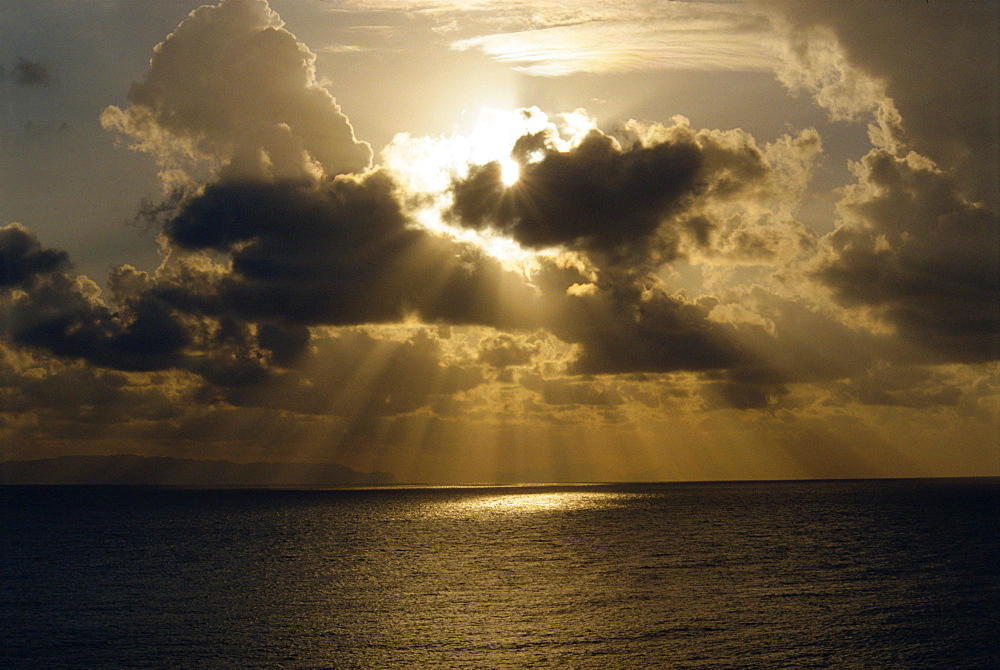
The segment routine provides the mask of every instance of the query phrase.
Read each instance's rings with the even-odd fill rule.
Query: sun
[[[520,176],[520,165],[514,160],[508,157],[503,157],[498,160],[501,170],[501,180],[504,186],[509,187],[513,186],[518,180]]]
[[[480,166],[495,162],[500,165],[502,185],[509,188],[520,179],[522,166],[510,156],[518,139],[527,134],[545,134],[558,149],[573,145],[581,131],[578,127],[583,121],[594,123],[578,112],[559,115],[558,123],[536,108],[526,108],[504,111],[485,108],[480,111],[478,122],[467,132],[435,137],[419,137],[404,133],[398,134],[382,153],[382,165],[389,169],[408,192],[429,195],[447,193],[454,181],[466,177],[473,166]]]
[[[445,215],[453,203],[452,190],[456,182],[466,178],[474,167],[492,164],[499,166],[499,185],[507,190],[525,181],[525,168],[545,158],[545,151],[539,150],[520,162],[511,156],[518,139],[528,135],[544,136],[548,150],[565,151],[578,144],[597,123],[582,110],[550,117],[536,107],[502,111],[485,108],[480,111],[478,122],[469,132],[435,137],[418,137],[403,133],[396,136],[382,152],[382,166],[391,172],[399,185],[413,220],[422,228],[438,234],[473,243],[508,267],[524,270],[534,264],[538,251],[523,248],[511,239],[493,231],[455,227]]]

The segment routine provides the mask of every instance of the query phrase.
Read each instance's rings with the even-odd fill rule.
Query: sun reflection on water
[[[459,517],[477,517],[493,515],[503,515],[520,516],[541,513],[605,509],[620,504],[624,494],[607,491],[533,491],[520,493],[507,492],[485,494],[429,503],[426,510],[430,516],[454,518]]]

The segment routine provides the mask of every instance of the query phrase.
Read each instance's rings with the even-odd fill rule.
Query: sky
[[[180,0],[6,0],[0,19],[0,454],[6,461],[76,454],[128,454],[242,461],[325,462],[393,473],[399,481],[441,483],[718,480],[1000,475],[1000,92],[1000,5],[992,2],[765,2],[670,0],[488,2],[484,0],[225,0],[214,6]]]

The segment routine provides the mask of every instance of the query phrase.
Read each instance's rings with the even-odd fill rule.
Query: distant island
[[[395,477],[389,472],[359,472],[338,464],[326,463],[242,463],[220,460],[204,460],[126,455],[108,456],[67,456],[44,459],[0,462],[0,485],[147,485],[204,488],[325,488],[392,485],[396,483]]]

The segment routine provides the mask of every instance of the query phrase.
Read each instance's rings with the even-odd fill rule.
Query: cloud
[[[311,337],[309,329],[303,326],[288,326],[283,324],[269,323],[263,323],[258,326],[257,333],[257,340],[262,349],[269,351],[274,362],[278,365],[286,367],[293,365],[306,354]]]
[[[4,307],[3,335],[16,344],[109,368],[131,371],[176,369],[194,373],[216,388],[233,389],[265,387],[304,357],[312,340],[309,326],[390,323],[417,318],[429,322],[484,324],[503,328],[538,327],[537,291],[476,246],[419,229],[401,207],[397,183],[382,169],[359,174],[369,166],[370,148],[354,139],[349,123],[326,90],[316,83],[312,57],[262,1],[228,0],[196,10],[155,50],[146,79],[131,88],[128,109],[108,108],[104,124],[134,136],[140,149],[154,152],[167,168],[180,156],[213,165],[199,184],[191,171],[179,187],[170,173],[164,183],[175,186],[161,206],[146,206],[139,216],[162,227],[163,263],[152,275],[126,265],[115,269],[108,280],[109,298],[88,278],[68,275],[66,254],[42,248],[29,230],[15,224],[2,230],[3,285],[23,287]]]
[[[525,136],[515,144],[513,152],[521,161],[520,176],[517,183],[508,188],[504,186],[499,163],[494,162],[474,168],[468,177],[455,182],[452,214],[461,224],[477,228],[491,227],[528,247],[542,248],[557,245],[618,257],[631,255],[635,247],[647,247],[654,232],[683,196],[694,189],[701,162],[700,152],[692,144],[667,142],[623,150],[615,139],[598,131],[592,131],[575,147],[567,151],[550,150],[543,137]],[[541,159],[530,163],[529,156],[541,152]]]
[[[484,338],[479,343],[478,360],[495,368],[505,368],[511,366],[521,366],[529,364],[539,352],[540,342],[533,337],[523,341],[507,333],[497,333],[497,334]]]
[[[415,316],[424,320],[515,327],[536,325],[535,292],[519,277],[470,244],[450,240],[418,228],[400,204],[399,186],[384,169],[367,171],[371,155],[369,145],[355,140],[349,121],[315,77],[313,54],[289,33],[263,0],[224,0],[218,5],[196,9],[155,51],[146,78],[130,89],[128,109],[108,108],[102,118],[105,125],[135,137],[137,148],[155,153],[165,168],[164,182],[176,184],[176,168],[189,170],[162,206],[147,207],[143,217],[162,226],[168,255],[147,294],[182,313],[213,319],[304,326],[395,322]],[[209,260],[210,254],[229,254],[228,267]],[[213,168],[207,171],[190,168],[201,161]]]
[[[197,8],[154,51],[146,77],[129,89],[128,108],[108,107],[101,116],[102,124],[136,140],[134,147],[154,154],[165,169],[191,169],[201,163],[239,175],[295,178],[319,172],[331,175],[361,171],[370,164],[371,150],[367,143],[356,140],[350,123],[328,91],[316,80],[315,55],[289,32],[264,0],[225,0],[218,5]]]
[[[86,277],[71,277],[61,272],[54,272],[34,282],[5,306],[3,332],[11,341],[19,345],[44,349],[59,356],[83,359],[101,366],[125,370],[157,370],[179,365],[181,349],[188,343],[189,337],[177,314],[164,302],[151,298],[140,300],[125,314],[113,312],[99,299],[100,289]]]
[[[786,53],[794,70],[788,75],[816,90],[819,103],[850,116],[875,109],[882,118],[883,125],[899,125],[898,138],[945,169],[954,171],[963,190],[974,201],[983,200],[994,208],[1000,206],[1000,190],[996,185],[996,171],[1000,155],[1000,97],[996,83],[1000,76],[1000,6],[992,2],[880,3],[877,8],[862,0],[848,0],[831,3],[776,2],[767,5],[785,19],[791,47]]]
[[[817,277],[833,290],[835,298],[844,306],[861,309],[895,329],[901,339],[932,353],[936,360],[969,362],[991,360],[1000,355],[1000,304],[995,300],[1000,283],[1000,194],[995,177],[1000,158],[1000,99],[996,83],[1000,75],[1000,9],[993,3],[885,3],[873,12],[870,3],[847,1],[821,4],[780,2],[769,5],[784,24],[786,68],[781,72],[785,83],[813,90],[817,101],[838,118],[870,120],[874,149],[850,167],[857,181],[843,190],[835,231],[825,237]]]
[[[536,249],[558,247],[583,254],[592,265],[606,269],[631,267],[637,273],[648,272],[683,257],[740,263],[759,262],[762,258],[795,257],[814,245],[815,235],[795,219],[794,212],[810,178],[813,164],[823,148],[817,132],[810,128],[760,147],[750,134],[738,129],[726,131],[691,128],[687,119],[677,115],[670,126],[631,122],[613,136],[594,128],[567,141],[551,123],[512,142],[511,157],[521,165],[518,180],[505,185],[503,165],[497,161],[472,166],[466,175],[452,176],[451,205],[443,215],[457,225],[508,236],[523,246]],[[581,109],[572,116],[584,117]],[[523,110],[531,119],[533,110]]]
[[[761,36],[766,35],[770,27],[764,17],[739,11],[738,5],[732,11],[720,10],[718,5],[705,9],[690,3],[674,3],[685,7],[677,12],[664,6],[656,17],[637,21],[623,14],[603,18],[582,16],[578,22],[563,25],[541,26],[515,32],[496,32],[455,41],[451,47],[458,50],[479,49],[495,60],[515,65],[518,70],[537,76],[562,76],[580,72],[591,73],[624,72],[639,70],[744,70],[751,71],[770,70],[775,64],[775,57],[762,43]]]
[[[46,247],[23,225],[0,227],[0,439],[21,449],[156,451],[213,450],[213,456],[268,459],[275,448],[305,457],[389,458],[406,472],[471,472],[488,480],[492,466],[520,453],[585,476],[604,476],[623,443],[642,445],[627,453],[658,463],[657,476],[686,475],[670,459],[726,462],[704,476],[740,476],[767,459],[803,460],[810,474],[884,472],[865,463],[898,462],[881,438],[932,445],[960,417],[983,445],[997,417],[997,213],[984,196],[977,165],[993,160],[956,124],[915,108],[913,80],[895,74],[888,47],[860,44],[847,33],[861,5],[788,10],[785,82],[808,87],[834,115],[873,123],[875,149],[851,168],[856,182],[842,191],[834,232],[820,236],[796,219],[827,137],[808,127],[763,144],[742,129],[696,129],[680,116],[665,124],[632,122],[602,131],[582,110],[555,117],[528,108],[464,137],[396,139],[379,168],[313,70],[313,58],[262,0],[228,0],[196,10],[160,45],[125,106],[106,109],[103,124],[159,160],[169,196],[139,213],[158,231],[162,264],[149,272],[125,264],[112,270],[105,287],[71,272],[67,253]],[[690,36],[699,19],[707,32],[741,30],[737,50],[771,30],[752,9],[692,3],[546,4],[507,19],[479,2],[448,30],[448,38],[538,67],[591,67],[573,54],[504,51],[512,38],[602,39],[613,67],[670,67],[663,37]],[[708,51],[692,36],[684,65],[721,68],[734,54]],[[438,2],[416,7],[448,23],[466,10]],[[708,25],[708,13],[730,10],[748,21]],[[675,32],[662,19],[667,10],[692,13]],[[930,89],[945,94],[950,85],[931,63]],[[662,15],[644,26],[628,23],[651,7]],[[989,96],[959,91],[953,101],[989,101]],[[820,456],[800,446],[827,434]],[[801,470],[760,467],[752,472],[775,476]],[[520,166],[516,183],[504,166],[509,154]],[[496,28],[497,40],[477,39],[486,23]],[[983,115],[945,107],[955,120]]]
[[[63,362],[48,356],[36,356],[23,349],[10,349],[0,343],[0,439],[5,445],[7,457],[35,457],[49,453],[47,449],[70,445],[77,450],[92,440],[100,448],[149,448],[151,441],[169,432],[171,423],[194,409],[183,373],[143,373],[108,371],[78,362]],[[145,436],[142,442],[129,442],[137,435]]]
[[[571,371],[582,374],[730,370],[773,384],[772,360],[780,362],[778,336],[746,321],[738,325],[712,316],[719,299],[695,300],[670,290],[659,275],[665,266],[685,258],[722,267],[746,264],[790,268],[816,251],[817,237],[793,219],[794,203],[808,181],[812,162],[822,147],[817,133],[812,128],[761,147],[744,131],[694,130],[679,116],[671,126],[631,123],[615,137],[594,129],[568,147],[551,127],[524,135],[513,144],[512,157],[521,164],[518,182],[505,186],[499,161],[473,167],[466,176],[452,179],[453,203],[445,214],[458,225],[510,236],[526,247],[562,249],[582,257],[582,266],[543,261],[531,279],[545,296],[547,329],[580,349]]]
[[[848,188],[839,206],[842,217],[837,229],[827,237],[834,254],[822,266],[818,273],[845,306],[868,306],[896,327],[900,335],[938,353],[947,359],[970,362],[1000,358],[1000,262],[996,253],[1000,246],[1000,216],[981,205],[966,201],[954,179],[914,152],[900,159],[883,150],[874,150],[853,167],[859,183]]]
[[[53,84],[54,80],[48,65],[41,61],[33,61],[22,56],[18,56],[13,66],[9,72],[0,67],[0,80],[10,78],[15,85],[23,87],[47,87]]]
[[[761,384],[727,381],[725,382],[713,382],[707,383],[702,386],[701,392],[706,401],[706,409],[731,408],[741,410],[768,408],[779,398],[787,394],[787,389],[781,385]]]
[[[949,375],[925,367],[913,366],[895,366],[881,365],[836,385],[837,391],[868,405],[907,407],[918,409],[953,406],[961,400],[962,390]]]
[[[360,177],[340,177],[318,181],[245,181],[213,183],[183,204],[165,224],[165,237],[179,249],[193,251],[209,250],[231,254],[231,269],[204,270],[182,260],[175,269],[164,268],[156,292],[180,309],[214,315],[231,314],[247,320],[278,319],[290,323],[340,325],[395,322],[414,314],[428,322],[473,323],[503,327],[529,327],[538,323],[536,295],[520,275],[503,269],[500,263],[469,244],[452,241],[414,227],[397,200],[395,183],[386,172],[376,171]]]
[[[183,309],[160,296],[161,287],[154,278],[129,266],[118,267],[109,276],[110,300],[106,299],[97,285],[85,276],[73,276],[64,272],[65,256],[62,252],[50,252],[59,262],[36,263],[41,269],[20,284],[20,290],[10,293],[0,308],[0,332],[7,341],[37,352],[46,351],[64,359],[81,360],[106,368],[128,371],[145,371],[175,369],[192,371],[218,384],[260,383],[268,374],[267,365],[285,365],[295,354],[294,337],[301,339],[301,334],[291,335],[279,324],[265,324],[262,330],[263,343],[259,345],[247,323],[224,316],[207,318]],[[25,237],[25,229],[8,227],[21,238]]]
[[[453,50],[478,49],[499,62],[512,64],[517,70],[536,76],[560,76],[569,74],[681,69],[714,70],[767,70],[776,60],[761,39],[770,29],[766,14],[745,3],[652,1],[610,3],[588,0],[571,3],[547,0],[528,2],[485,3],[479,2],[389,2],[366,0],[353,5],[374,10],[398,11],[430,17],[438,26],[433,31],[450,38]]]
[[[63,251],[43,248],[32,231],[18,223],[12,223],[0,228],[0,289],[14,287],[31,282],[35,277],[66,269],[69,265],[68,255]]]
[[[272,376],[266,383],[208,390],[232,405],[270,407],[308,414],[341,416],[354,420],[363,420],[412,412],[434,401],[478,386],[484,379],[477,367],[445,362],[438,340],[422,329],[403,341],[374,336],[361,330],[343,329],[327,335],[314,337],[309,352],[298,360],[295,368],[286,374]]]
[[[597,374],[636,372],[665,372],[679,370],[709,370],[743,365],[750,362],[751,355],[738,344],[732,326],[709,321],[709,306],[686,301],[655,286],[646,287],[610,284],[591,294],[566,296],[555,311],[549,327],[556,336],[581,347],[579,356],[569,369],[574,373]]]
[[[523,386],[538,393],[542,402],[547,405],[579,405],[601,407],[622,405],[624,400],[615,385],[604,382],[582,381],[563,379],[546,379],[536,375],[524,375],[520,381]]]
[[[122,373],[100,371],[94,368],[78,366],[53,370],[49,375],[39,378],[23,377],[19,386],[29,406],[36,409],[44,408],[61,410],[89,407],[112,407],[122,404],[125,388],[128,384],[128,380]]]

